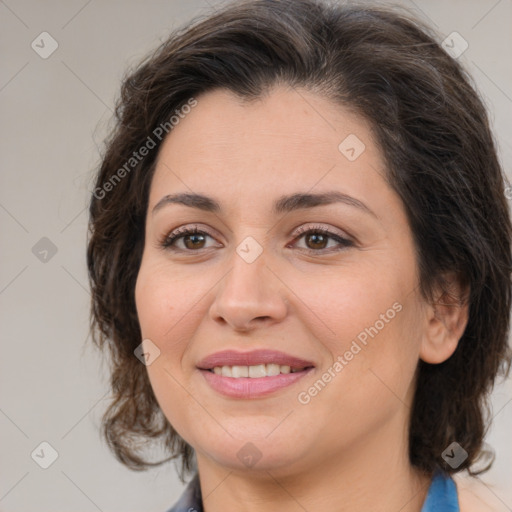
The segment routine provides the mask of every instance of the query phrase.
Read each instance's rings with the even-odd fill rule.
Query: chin
[[[304,462],[306,452],[304,440],[300,440],[300,451],[297,447],[298,440],[302,437],[285,429],[278,433],[276,427],[280,423],[273,418],[259,422],[254,420],[250,422],[244,417],[244,426],[238,422],[230,421],[226,429],[232,436],[223,430],[221,435],[217,432],[204,435],[204,430],[198,439],[188,441],[196,449],[220,465],[234,471],[270,472],[285,468],[291,468],[301,461]],[[238,423],[237,428],[234,423]]]
[[[288,474],[293,472],[293,468],[297,466],[299,462],[299,458],[296,453],[289,453],[288,449],[277,447],[268,443],[264,446],[249,441],[241,445],[234,443],[230,450],[218,450],[213,451],[211,445],[208,449],[208,456],[215,461],[215,463],[229,470],[239,472],[250,472],[254,474],[261,473],[262,477],[268,478],[268,473],[277,474]]]

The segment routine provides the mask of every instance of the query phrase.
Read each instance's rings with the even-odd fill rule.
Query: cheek
[[[151,385],[157,401],[166,418],[187,442],[191,441],[186,434],[189,426],[188,411],[194,408],[194,401],[186,390],[188,386],[185,380],[181,365],[192,331],[191,322],[200,304],[197,305],[196,292],[189,279],[184,284],[177,273],[172,273],[161,264],[143,261],[136,281],[135,296],[138,317],[143,339],[149,339],[160,349],[160,354],[151,364],[146,367]],[[182,292],[185,285],[187,293]]]
[[[152,264],[143,262],[140,269],[136,284],[135,295],[138,317],[143,337],[153,339],[163,349],[172,351],[184,337],[186,328],[198,314],[202,308],[201,298],[205,292],[205,287],[201,285],[201,277],[185,277],[178,272],[169,270],[168,266],[158,263]]]
[[[348,349],[352,340],[358,339],[363,343],[372,339],[385,337],[385,333],[390,331],[390,325],[400,323],[403,307],[401,300],[404,294],[400,289],[400,283],[391,276],[385,277],[365,268],[349,272],[342,269],[336,269],[332,274],[311,282],[309,286],[305,283],[298,283],[297,287],[301,290],[301,300],[315,313],[323,326],[322,332],[318,331],[319,339],[329,344],[330,353],[338,355]]]
[[[357,274],[329,280],[329,286],[324,288],[323,293],[308,295],[308,302],[329,329],[329,335],[325,336],[326,328],[316,332],[329,354],[329,360],[324,362],[323,368],[325,380],[336,382],[332,387],[349,394],[357,401],[366,397],[384,397],[395,393],[403,399],[412,381],[419,356],[420,336],[420,312],[415,294],[410,292],[413,281],[404,282],[404,274],[377,275],[373,272],[362,272]]]

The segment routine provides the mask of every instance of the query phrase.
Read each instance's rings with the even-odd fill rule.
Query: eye
[[[352,241],[337,234],[321,226],[301,226],[295,234],[294,242],[303,238],[310,247],[301,248],[302,250],[312,253],[339,251],[355,245]],[[214,238],[208,232],[200,230],[195,226],[194,228],[186,227],[178,229],[165,236],[160,242],[162,248],[174,251],[196,252],[202,249],[208,249],[204,245],[207,237]],[[334,247],[326,247],[330,240],[336,242]],[[182,247],[177,246],[179,242],[182,242]]]
[[[196,225],[195,228],[181,228],[165,236],[163,240],[160,241],[160,244],[163,248],[178,251],[192,251],[202,249],[204,249],[203,245],[206,238],[207,237],[213,238],[207,232],[198,230]],[[178,241],[182,241],[185,247],[176,247]]]
[[[306,244],[310,244],[310,247],[305,247],[304,250],[311,253],[340,251],[348,247],[354,246],[354,243],[350,240],[339,235],[321,226],[301,226],[297,231],[297,235],[294,241],[304,238]],[[336,242],[338,247],[335,246],[333,251],[333,247],[327,248],[326,246],[330,240]]]

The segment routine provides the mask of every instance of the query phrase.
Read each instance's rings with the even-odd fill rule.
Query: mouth
[[[216,366],[207,370],[212,373],[226,377],[235,378],[249,378],[253,379],[257,378],[272,377],[282,374],[286,375],[286,374],[302,372],[311,368],[314,366],[292,367],[288,365],[282,365],[275,363],[271,363],[269,364],[262,364],[247,366],[236,365],[232,366]]]
[[[235,368],[252,368],[252,372],[259,377],[263,376],[258,373],[263,371],[263,365],[265,368],[265,372],[270,372],[271,376],[277,374],[277,369],[279,366],[279,373],[289,373],[287,367],[289,367],[289,371],[298,370],[314,366],[313,362],[283,352],[266,349],[259,349],[248,352],[243,352],[232,350],[226,350],[214,353],[201,360],[197,365],[199,369],[217,372],[216,368],[226,368],[235,369],[235,374],[239,371]],[[226,372],[230,371],[226,369]]]
[[[222,395],[232,398],[247,399],[261,398],[276,392],[297,382],[315,369],[314,363],[281,352],[266,350],[257,350],[250,352],[223,351],[209,356],[201,361],[197,366],[209,387]]]
[[[200,370],[200,371],[209,387],[218,393],[226,397],[238,399],[254,399],[266,397],[270,395],[274,395],[296,383],[310,373],[314,371],[314,366],[293,371],[285,369],[285,373],[280,373],[276,375],[272,375],[245,377],[234,377],[216,373],[211,370]],[[230,371],[230,367],[224,366],[220,371]],[[248,370],[247,366],[242,368]]]

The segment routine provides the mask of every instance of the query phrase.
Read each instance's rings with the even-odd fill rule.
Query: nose
[[[227,324],[237,331],[250,331],[264,325],[269,326],[283,320],[287,313],[287,303],[284,297],[285,292],[283,283],[279,280],[271,269],[266,266],[264,252],[254,261],[250,263],[246,261],[235,252],[233,254],[231,270],[225,275],[217,289],[215,297],[209,311],[212,319],[217,322]]]

